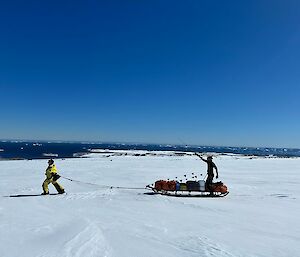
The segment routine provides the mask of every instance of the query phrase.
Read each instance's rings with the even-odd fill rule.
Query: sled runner
[[[219,197],[224,197],[230,193],[228,192],[224,193],[216,192],[211,192],[213,193],[207,192],[188,191],[166,191],[162,190],[160,191],[153,188],[153,192],[147,193],[144,194],[150,195],[154,195],[158,194],[167,196],[180,197],[199,197],[197,198],[204,197],[210,198]]]

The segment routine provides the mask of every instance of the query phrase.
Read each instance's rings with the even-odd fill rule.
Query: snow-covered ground
[[[64,195],[17,198],[0,197],[0,257],[112,257],[189,257],[212,256],[228,257],[239,256],[267,257],[300,256],[300,171],[300,159],[255,158],[232,156],[217,156],[213,159],[219,168],[220,178],[228,186],[230,193],[226,198],[178,198],[156,195],[144,195],[145,190],[113,189],[70,181],[61,178],[60,182],[65,188],[68,194]],[[151,155],[144,151],[140,157],[138,152],[122,152],[114,153],[91,153],[88,158],[68,159],[55,161],[61,175],[73,179],[101,185],[132,187],[143,187],[159,179],[176,178],[186,175],[205,173],[206,168],[205,163],[193,156],[186,156],[163,154]],[[42,193],[41,185],[44,179],[44,171],[47,165],[47,160],[33,160],[29,161],[0,161],[0,195]],[[54,186],[50,185],[50,192],[55,192]]]

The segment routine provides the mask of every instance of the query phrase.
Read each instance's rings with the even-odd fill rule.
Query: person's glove
[[[58,175],[60,174],[54,173],[52,177],[53,181],[59,180],[58,179],[62,176]]]

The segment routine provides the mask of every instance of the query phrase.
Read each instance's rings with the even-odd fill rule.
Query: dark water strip
[[[206,146],[195,146],[173,145],[140,144],[128,144],[106,143],[100,143],[96,144],[90,143],[66,143],[40,142],[0,141],[0,159],[38,159],[61,158],[72,158],[79,157],[84,154],[89,153],[91,149],[127,150],[136,150],[159,151],[175,151],[200,152],[207,152],[226,153],[239,154],[253,156],[264,156],[287,157],[300,157],[300,149],[278,148],[266,148],[262,147],[258,148],[248,147],[228,147]]]

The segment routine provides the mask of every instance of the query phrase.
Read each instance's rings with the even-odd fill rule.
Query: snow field
[[[0,257],[21,257],[100,257],[150,257],[159,256],[163,257],[236,256],[279,256],[293,256],[300,251],[299,243],[300,239],[299,202],[300,190],[299,169],[300,159],[279,159],[253,158],[234,156],[216,156],[214,160],[219,169],[220,179],[228,186],[230,193],[227,197],[214,199],[176,198],[157,195],[143,195],[148,190],[119,190],[72,182],[61,178],[59,181],[65,188],[68,194],[64,195],[23,198],[0,197]],[[89,158],[55,160],[60,175],[77,180],[110,186],[143,187],[159,179],[183,178],[184,174],[205,174],[206,164],[191,156],[114,156],[106,157],[102,154],[92,153]],[[47,160],[34,160],[30,161],[0,161],[0,195],[41,193]],[[50,185],[50,192],[55,192],[54,186]]]

